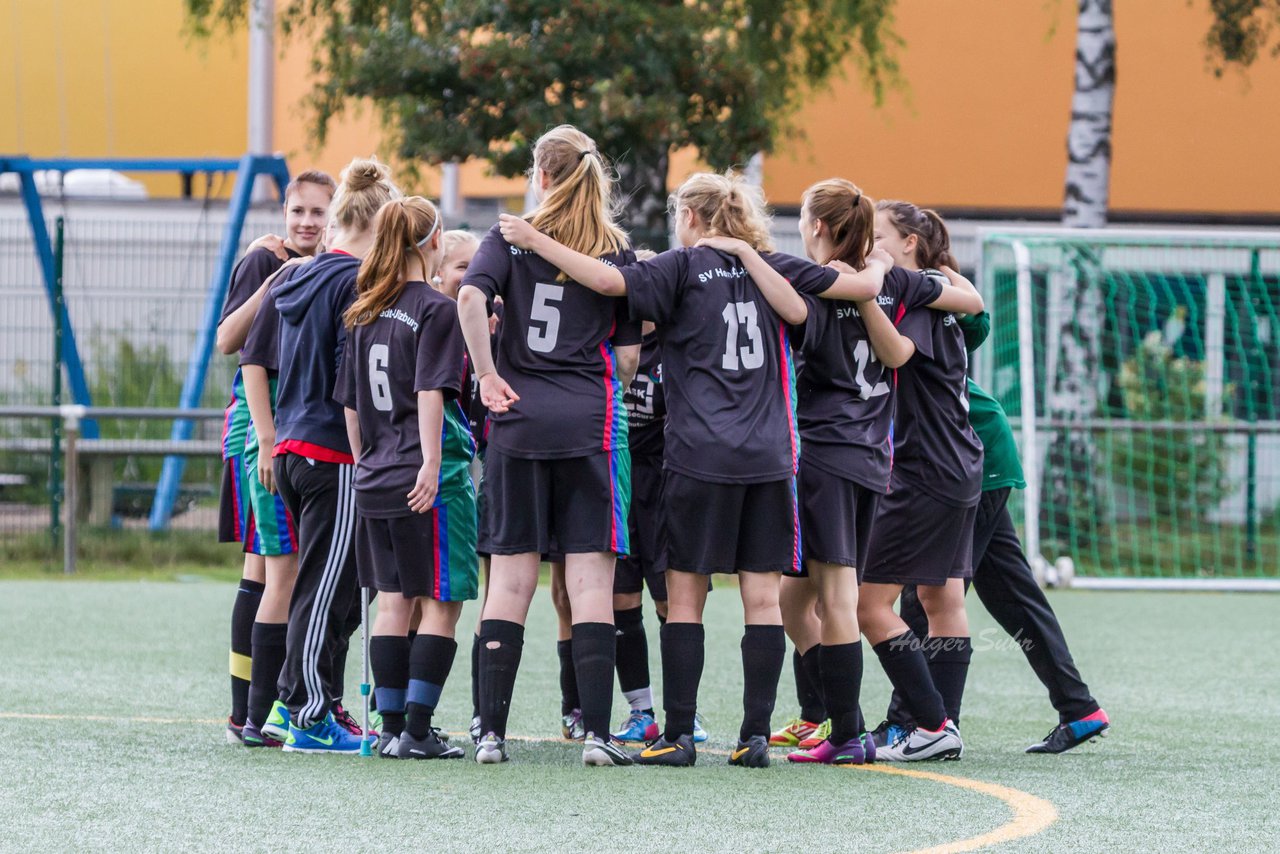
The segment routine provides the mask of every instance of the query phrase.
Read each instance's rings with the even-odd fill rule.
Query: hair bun
[[[342,177],[344,186],[351,191],[361,191],[373,186],[390,175],[389,168],[374,158],[353,160],[344,171]]]

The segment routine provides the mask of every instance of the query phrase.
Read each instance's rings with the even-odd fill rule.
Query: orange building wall
[[[238,157],[246,147],[247,36],[244,32],[200,42],[183,35],[183,9],[179,0],[99,0],[95,2],[18,0],[0,14],[0,151],[34,156],[127,157]],[[137,175],[154,195],[176,196],[181,191],[177,175]]]
[[[897,0],[895,27],[906,43],[898,52],[905,88],[891,93],[877,109],[852,68],[828,90],[809,94],[795,121],[804,133],[784,142],[765,164],[766,191],[776,205],[795,205],[806,185],[834,174],[850,177],[874,194],[952,208],[1056,209],[1061,201],[1073,68],[1075,4],[1067,0]],[[204,42],[183,35],[182,5],[176,0],[100,0],[92,3],[19,1],[0,20],[0,43],[7,47],[0,65],[0,151],[46,156],[238,156],[246,146],[247,34],[220,34]],[[1265,55],[1247,72],[1213,78],[1202,45],[1210,20],[1206,0],[1124,0],[1116,3],[1118,62],[1111,205],[1115,210],[1239,214],[1280,214],[1280,159],[1274,155],[1280,135],[1280,61]],[[294,171],[313,166],[335,173],[353,156],[374,153],[389,158],[372,111],[353,111],[330,128],[329,143],[316,151],[301,100],[311,87],[307,44],[282,41],[276,73],[276,147],[288,155]],[[522,196],[524,181],[492,177],[484,163],[470,162],[461,170],[464,196]],[[142,178],[155,195],[177,195],[178,178],[160,175]],[[670,180],[676,184],[697,165],[692,152],[674,154]],[[417,191],[439,193],[439,172],[424,168]]]
[[[836,174],[857,181],[872,195],[899,197],[930,205],[975,208],[1058,208],[1061,203],[1074,64],[1075,4],[999,0],[899,0],[895,28],[907,43],[898,54],[906,90],[891,93],[878,110],[852,70],[828,92],[815,94],[795,119],[806,134],[765,161],[766,191],[774,204],[795,204],[808,184]],[[1280,62],[1264,56],[1243,76],[1233,72],[1217,80],[1208,70],[1203,42],[1210,20],[1206,1],[1125,0],[1115,3],[1118,77],[1114,124],[1111,207],[1116,210],[1269,213],[1280,211],[1280,159],[1274,156],[1280,134]]]

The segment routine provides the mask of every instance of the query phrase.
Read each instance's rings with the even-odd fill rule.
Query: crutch
[[[373,740],[370,734],[370,712],[371,694],[370,663],[369,606],[369,591],[367,587],[361,586],[361,634],[362,680],[360,688],[363,704],[362,733],[360,751],[361,756],[373,756],[372,744]]]

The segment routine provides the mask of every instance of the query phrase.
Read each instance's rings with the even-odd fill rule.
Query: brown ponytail
[[[945,265],[954,269],[958,266],[951,252],[949,233],[943,219],[933,209],[923,209],[905,201],[881,200],[876,206],[876,210],[884,213],[900,235],[904,238],[914,234],[917,238],[917,247],[915,251],[915,261],[922,269],[937,268]]]
[[[424,246],[442,225],[437,208],[428,200],[418,196],[390,200],[379,209],[374,219],[375,241],[360,267],[356,284],[357,298],[344,314],[344,322],[348,328],[373,322],[381,312],[393,306],[404,291],[403,277],[407,263],[415,257],[420,261],[425,275],[431,275]]]
[[[807,209],[811,218],[819,220],[826,225],[833,243],[832,258],[814,260],[825,264],[832,260],[840,260],[859,270],[865,268],[866,258],[874,244],[874,220],[875,208],[871,200],[853,183],[843,179],[833,178],[815,183],[804,192],[802,204]]]
[[[769,216],[762,190],[757,186],[750,184],[738,174],[730,170],[723,174],[697,173],[688,178],[673,195],[671,201],[675,210],[687,209],[692,211],[703,224],[708,236],[721,236],[741,239],[759,251],[773,251],[773,246]]]

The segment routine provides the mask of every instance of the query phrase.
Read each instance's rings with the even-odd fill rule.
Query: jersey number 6
[[[528,330],[527,341],[530,350],[541,353],[549,353],[554,350],[557,342],[560,323],[560,310],[552,304],[563,299],[564,286],[536,283],[533,302],[530,313],[530,320],[545,324],[541,329],[531,325]]]
[[[389,379],[386,369],[389,361],[389,347],[385,344],[372,344],[369,349],[368,358],[368,369],[372,402],[375,409],[385,412],[391,411],[392,403]]]

